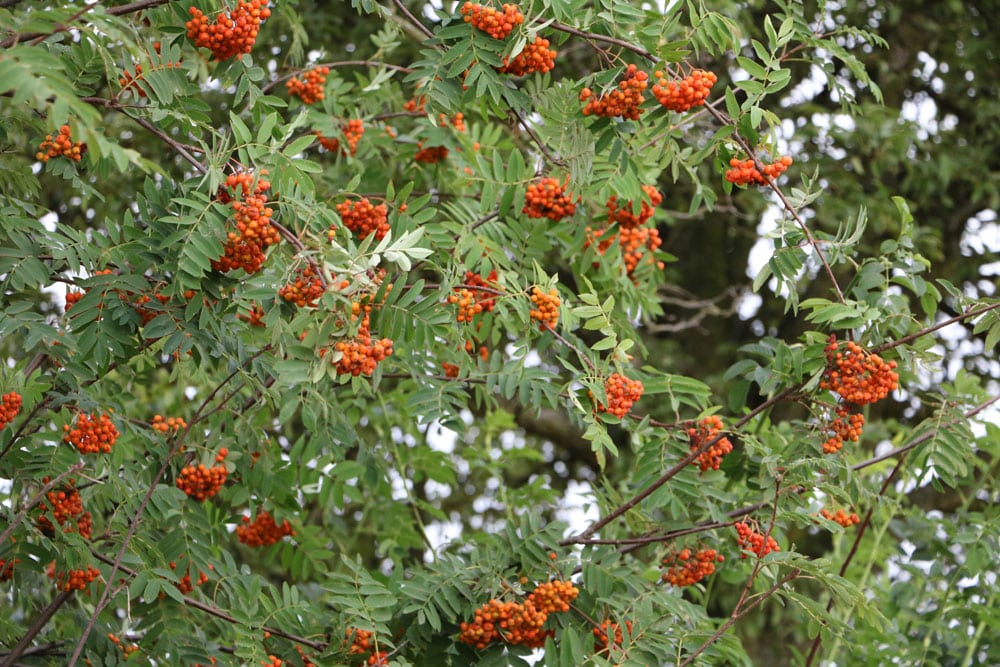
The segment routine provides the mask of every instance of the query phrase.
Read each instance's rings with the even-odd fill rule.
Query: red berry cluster
[[[344,156],[349,154],[352,156],[356,155],[358,142],[365,132],[363,121],[360,119],[351,119],[341,127],[347,144],[347,150],[342,149],[340,140],[336,138],[325,137],[318,131],[314,132],[317,140],[324,149],[330,152],[338,153]]]
[[[417,146],[418,150],[414,156],[414,161],[429,164],[435,164],[440,162],[447,158],[449,151],[447,147],[438,145],[425,148],[423,146],[423,142],[418,142]]]
[[[257,273],[263,265],[265,248],[280,241],[280,233],[271,223],[273,209],[268,207],[266,193],[271,187],[270,182],[261,178],[267,175],[266,170],[261,170],[259,179],[249,172],[230,174],[216,196],[219,201],[231,205],[235,230],[228,233],[223,256],[212,262],[212,269],[226,273],[241,267],[247,274]]]
[[[627,619],[624,623],[625,630],[623,634],[622,626],[617,623],[608,620],[604,620],[599,627],[593,628],[592,632],[594,636],[595,652],[599,654],[602,653],[610,652],[611,645],[619,647],[623,644],[626,632],[631,637],[632,631],[632,621]]]
[[[342,645],[347,646],[347,651],[349,655],[362,655],[367,653],[372,650],[372,646],[373,632],[356,628],[347,628],[345,631],[345,639]]]
[[[22,405],[22,398],[20,394],[14,391],[12,391],[0,397],[0,431],[13,420],[20,412]]]
[[[176,432],[188,426],[183,418],[177,417],[170,417],[165,419],[162,415],[155,414],[151,422],[151,428],[161,433],[168,433],[170,430]]]
[[[629,200],[619,207],[617,195],[611,195],[606,203],[608,214],[607,225],[617,224],[623,228],[632,228],[641,226],[647,223],[653,216],[655,207],[662,203],[664,197],[654,186],[646,185],[640,187],[649,199],[648,203],[643,199],[639,215],[633,214],[633,201]]]
[[[611,374],[604,383],[607,405],[597,402],[596,412],[607,412],[622,419],[629,413],[633,404],[639,400],[644,392],[642,381],[630,379],[616,372]]]
[[[62,489],[49,491],[46,495],[48,506],[43,501],[40,505],[40,513],[36,521],[38,528],[49,537],[53,537],[55,533],[55,528],[48,516],[49,511],[59,527],[64,527],[64,533],[76,532],[86,539],[90,539],[92,531],[92,516],[90,512],[84,511],[83,503],[78,491],[75,487],[75,480],[71,479]],[[51,478],[45,477],[42,482],[47,484]]]
[[[296,75],[286,82],[286,87],[289,93],[298,97],[305,104],[310,105],[316,102],[324,99],[324,87],[328,73],[329,75],[329,67],[315,67],[304,73],[301,81]]]
[[[426,111],[426,95],[419,95],[405,102],[403,108],[407,111],[415,113]]]
[[[263,667],[282,667],[284,664],[283,660],[273,655],[268,655],[268,659],[259,661]]]
[[[100,571],[90,565],[85,569],[72,569],[67,572],[55,572],[53,564],[48,568],[50,577],[55,579],[58,589],[68,592],[75,590],[82,591],[86,590],[89,584],[100,576]]]
[[[246,314],[242,313],[237,313],[237,318],[247,323],[252,327],[265,327],[264,321],[265,313],[262,306],[259,304],[253,303]]]
[[[667,80],[661,71],[654,72],[654,77],[657,81],[651,89],[653,94],[662,105],[669,110],[681,113],[685,112],[693,107],[703,105],[708,96],[711,88],[717,80],[717,76],[712,72],[699,69],[695,69],[690,75],[680,80]]]
[[[737,533],[737,544],[741,549],[750,551],[760,558],[771,552],[776,552],[780,551],[780,547],[772,536],[768,535],[765,541],[765,536],[747,522],[738,522],[734,524]],[[746,559],[747,553],[741,553],[741,558]]]
[[[701,448],[705,443],[714,439],[720,434],[723,426],[721,419],[717,416],[713,415],[703,419],[696,427],[687,428],[687,433],[690,439],[689,448],[693,452]],[[692,465],[698,465],[702,472],[710,469],[718,470],[724,456],[732,451],[733,447],[728,438],[722,437],[692,461]]]
[[[531,218],[546,218],[553,221],[558,221],[565,217],[573,216],[576,208],[572,196],[566,193],[565,188],[568,183],[568,178],[561,184],[556,178],[546,177],[535,181],[529,184],[526,189],[524,206],[522,212]]]
[[[860,518],[855,512],[847,513],[842,509],[838,509],[834,512],[830,512],[824,508],[820,512],[821,516],[826,519],[834,522],[846,528],[860,523]]]
[[[223,447],[216,456],[214,466],[210,467],[201,464],[184,466],[175,481],[176,486],[189,496],[198,502],[202,502],[216,495],[226,481],[228,472],[224,462],[229,450]]]
[[[715,562],[724,562],[724,557],[714,549],[702,549],[694,553],[688,547],[671,554],[661,561],[669,567],[661,576],[662,581],[677,587],[689,586],[697,583],[715,572]]]
[[[357,336],[350,341],[338,341],[333,348],[340,353],[339,359],[334,356],[337,373],[355,376],[372,374],[378,364],[393,353],[393,341],[387,337],[373,342],[371,335],[369,314],[364,315]]]
[[[768,179],[775,180],[794,162],[790,156],[782,156],[778,161],[768,164],[763,164],[763,175],[757,168],[753,159],[741,160],[735,157],[730,160],[730,169],[726,169],[725,176],[726,180],[736,185],[745,185],[749,184],[760,185],[767,185]]]
[[[373,205],[368,198],[364,197],[359,200],[348,199],[336,205],[336,209],[345,227],[358,235],[359,239],[363,240],[373,232],[377,240],[383,239],[390,230],[387,215],[388,210],[386,204]]]
[[[484,7],[478,3],[466,1],[461,8],[464,21],[494,38],[500,40],[504,39],[508,36],[515,26],[523,23],[524,17],[515,4],[503,4],[501,12],[491,7]]]
[[[823,445],[823,453],[828,454],[834,454],[841,450],[845,441],[856,442],[860,439],[865,421],[864,415],[859,412],[853,412],[846,404],[839,404],[835,410],[836,414],[833,420],[826,425],[825,429],[830,435]]]
[[[554,69],[554,60],[557,54],[556,50],[551,50],[549,41],[538,35],[531,44],[527,44],[521,52],[512,59],[504,56],[503,65],[498,71],[516,76],[523,76],[533,73],[544,73]]]
[[[559,318],[559,309],[561,302],[557,291],[554,287],[547,292],[534,285],[530,299],[534,307],[529,313],[530,318],[539,322],[539,329],[543,331],[548,328],[555,329]]]
[[[195,585],[191,580],[190,571],[190,566],[182,577],[175,584],[176,588],[184,595],[187,595],[194,591]],[[208,582],[209,578],[205,572],[200,571],[197,585],[200,586]],[[170,570],[176,570],[177,564],[174,560],[169,563]],[[162,598],[165,594],[161,592],[160,595]],[[182,554],[182,558],[185,556]]]
[[[139,651],[140,647],[136,643],[125,644],[117,635],[109,632],[107,636],[109,640],[119,648],[121,649],[124,660],[127,661],[132,654]]]
[[[73,445],[83,454],[98,453],[109,453],[119,435],[118,431],[109,417],[106,413],[88,415],[84,413],[79,413],[76,420],[75,426],[64,425],[63,429],[65,433],[63,441]]]
[[[238,526],[235,531],[239,541],[251,547],[269,546],[278,542],[285,536],[294,536],[295,532],[287,520],[284,520],[280,526],[275,521],[271,514],[266,511],[261,511],[251,523],[249,516],[243,516],[242,521],[243,525]]]
[[[495,306],[496,298],[495,293],[478,288],[495,289],[497,274],[494,269],[487,277],[466,270],[464,286],[454,288],[457,294],[448,295],[447,302],[458,305],[457,321],[471,323],[474,316],[484,311],[491,312]]]
[[[312,265],[307,265],[299,270],[294,282],[282,286],[278,291],[278,295],[285,300],[301,308],[307,307],[312,308],[316,307],[317,301],[326,290],[324,282],[316,273]]]
[[[41,143],[35,158],[43,162],[47,162],[52,158],[64,156],[74,161],[79,162],[86,151],[86,144],[79,142],[73,142],[71,136],[71,128],[67,125],[61,125],[59,133],[54,136],[49,133]]]
[[[220,12],[213,23],[198,9],[192,6],[189,10],[191,19],[185,23],[188,38],[193,40],[196,46],[209,49],[216,60],[226,60],[242,54],[250,53],[254,45],[261,22],[270,16],[270,9],[267,8],[268,0],[240,0],[235,9],[227,14]]]
[[[446,114],[439,114],[439,125],[444,127],[451,126],[458,132],[464,133],[467,128],[464,119],[464,113],[459,112],[449,119]]]
[[[895,361],[886,362],[878,355],[869,353],[852,341],[847,341],[842,351],[834,333],[827,340],[825,351],[827,362],[827,368],[819,387],[838,393],[844,401],[857,405],[865,405],[877,402],[898,388],[898,374],[893,370],[897,367]]]
[[[632,120],[637,120],[644,110],[640,108],[644,100],[644,93],[648,84],[648,73],[638,70],[636,65],[630,63],[622,76],[617,89],[599,97],[593,98],[593,93],[588,87],[581,90],[580,101],[587,101],[582,112],[584,116],[616,117],[618,116]]]
[[[481,650],[497,640],[536,649],[544,646],[546,638],[555,635],[553,631],[541,630],[549,614],[569,610],[570,604],[580,592],[572,583],[564,581],[554,581],[541,584],[522,603],[510,601],[491,600],[475,611],[474,621],[460,623],[459,640]]]

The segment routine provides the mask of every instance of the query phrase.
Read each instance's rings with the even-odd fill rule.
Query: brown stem
[[[56,596],[34,621],[25,634],[13,648],[0,665],[0,667],[13,667],[32,641],[45,626],[58,609],[72,596],[74,591],[60,591]]]
[[[618,38],[585,31],[557,22],[551,22],[548,27],[563,32],[592,41],[597,41],[614,45],[633,52],[642,57],[654,63],[659,62],[659,58],[641,47]]]
[[[118,16],[133,13],[167,4],[171,0],[139,0],[139,1],[105,9],[105,15]],[[0,48],[6,49],[23,41],[30,40],[34,43],[51,35],[68,30],[69,26],[60,26],[56,31],[49,33],[25,33],[12,36],[0,42]],[[100,4],[99,1],[87,6],[73,17],[74,20],[90,9]]]
[[[394,0],[394,3],[401,13],[406,17],[410,24],[414,27],[429,39],[433,39],[433,33],[416,18],[403,3],[401,0]]]
[[[880,353],[885,350],[893,348],[910,342],[935,331],[939,330],[952,324],[966,320],[1000,308],[1000,301],[986,306],[975,309],[971,309],[936,324],[893,341],[889,341],[872,349],[872,353]]]

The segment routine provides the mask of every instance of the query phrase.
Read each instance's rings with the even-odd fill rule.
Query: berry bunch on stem
[[[63,429],[65,433],[63,440],[68,443],[74,445],[81,454],[109,453],[119,435],[118,431],[109,416],[105,413],[95,413],[89,415],[85,413],[78,413],[74,427],[64,424]]]
[[[730,169],[726,170],[725,175],[726,180],[736,185],[767,185],[768,179],[775,180],[792,164],[793,160],[788,156],[782,156],[775,162],[768,164],[762,164],[763,173],[757,168],[753,159],[747,159],[741,160],[735,157],[730,160]]]
[[[268,511],[260,511],[255,519],[251,521],[249,516],[243,516],[241,525],[237,526],[236,530],[237,540],[251,547],[257,547],[268,546],[276,543],[286,536],[294,536],[295,533],[287,519],[279,525]]]
[[[460,623],[459,640],[481,650],[498,641],[535,648],[543,647],[546,638],[554,635],[554,631],[542,629],[550,613],[569,611],[570,604],[580,592],[572,583],[564,581],[553,581],[540,584],[523,602],[491,600],[476,610],[473,621]]]
[[[537,35],[532,43],[526,45],[520,53],[512,58],[504,57],[503,66],[499,68],[499,72],[518,76],[525,76],[532,73],[544,73],[553,70],[557,51],[550,49],[550,41]]]
[[[500,11],[490,7],[485,7],[478,3],[467,1],[461,6],[461,13],[464,21],[493,38],[499,40],[505,39],[516,26],[523,23],[524,17],[515,4],[504,4]]]
[[[637,120],[644,111],[641,107],[644,101],[644,92],[647,88],[649,76],[646,72],[639,70],[635,64],[629,64],[623,74],[617,88],[606,94],[599,97],[593,97],[593,93],[589,88],[585,88],[581,91],[579,99],[586,102],[582,112],[584,116],[594,115],[601,117],[621,117],[632,120]]]
[[[75,486],[75,480],[71,479],[61,489],[49,491],[46,495],[47,504],[42,502],[36,524],[41,531],[49,537],[53,537],[55,533],[55,527],[49,517],[49,512],[58,525],[67,533],[75,532],[85,539],[90,539],[92,530],[92,516],[89,511],[85,511],[79,492]],[[41,480],[43,484],[49,483],[50,478],[46,477]]]
[[[100,576],[100,572],[94,567],[89,565],[84,569],[71,569],[65,572],[56,572],[54,562],[48,565],[46,569],[48,576],[55,580],[58,589],[67,592],[75,590],[80,591],[85,591],[90,583]]]
[[[595,652],[599,654],[606,653],[610,653],[612,647],[621,647],[624,642],[626,633],[631,637],[632,633],[633,625],[631,620],[624,621],[624,632],[621,624],[608,620],[604,620],[599,626],[592,629],[592,633],[594,636],[594,644]]]
[[[228,471],[224,462],[229,452],[223,447],[215,457],[215,465],[209,467],[203,464],[184,466],[175,481],[176,486],[191,498],[199,502],[203,502],[217,494],[227,479]]]
[[[610,375],[605,381],[604,386],[607,404],[597,402],[596,409],[597,413],[606,412],[622,419],[629,413],[633,404],[640,399],[644,391],[643,383],[638,380],[633,380],[615,372]]]
[[[449,295],[446,302],[458,306],[457,321],[471,323],[474,317],[483,312],[492,312],[496,302],[496,296],[493,292],[475,288],[484,288],[495,289],[497,274],[495,270],[487,276],[476,274],[471,271],[466,271],[464,279],[464,287],[454,287],[455,293]]]
[[[697,451],[706,443],[714,439],[721,433],[723,425],[721,419],[717,416],[713,415],[703,419],[697,426],[688,428],[687,433],[690,440],[689,447],[692,452]],[[733,447],[727,437],[721,437],[693,460],[691,465],[698,465],[702,472],[709,470],[718,470],[724,456],[732,451]]]
[[[669,568],[660,576],[664,582],[676,587],[682,587],[696,584],[715,572],[716,567],[715,563],[725,561],[724,557],[714,549],[703,549],[693,552],[688,548],[684,548],[665,557],[662,562]]]
[[[558,221],[566,217],[571,217],[575,212],[576,208],[572,195],[567,194],[565,189],[568,182],[568,178],[561,183],[554,177],[544,177],[529,184],[526,189],[524,206],[522,212],[530,218],[546,218],[553,221]]]
[[[257,178],[252,172],[231,173],[217,194],[217,200],[231,206],[234,229],[228,232],[223,256],[212,262],[213,270],[227,272],[241,268],[248,274],[256,273],[262,266],[265,258],[264,249],[280,241],[280,233],[271,223],[274,210],[267,206],[266,192],[270,190],[270,182],[262,178],[267,175],[267,170],[262,170]]]
[[[531,293],[530,299],[534,307],[529,311],[530,318],[540,323],[538,328],[544,331],[547,328],[555,329],[559,318],[559,309],[561,301],[555,288],[545,291],[540,286],[534,286]]]
[[[662,106],[671,111],[682,113],[687,111],[694,107],[703,105],[718,77],[712,72],[695,68],[688,76],[681,79],[667,79],[662,71],[657,71],[652,75],[656,81],[651,90],[654,96]]]
[[[750,551],[759,558],[764,557],[768,553],[780,551],[780,547],[771,535],[766,536],[758,530],[756,526],[746,521],[734,523],[734,527],[737,533],[737,544],[744,552],[741,555],[741,559],[745,559],[747,555],[745,551]]]
[[[428,164],[435,164],[440,162],[447,158],[449,151],[447,147],[443,146],[430,146],[425,148],[422,142],[417,142],[418,151],[414,155],[413,161]]]
[[[235,9],[228,13],[220,12],[212,23],[198,8],[192,6],[189,10],[191,19],[185,23],[188,38],[194,41],[195,46],[209,49],[214,59],[221,61],[251,52],[256,40],[261,22],[270,16],[270,10],[267,6],[269,0],[240,0]]]
[[[633,228],[643,226],[652,218],[655,209],[663,200],[662,194],[653,186],[644,184],[640,187],[650,201],[641,200],[640,209],[638,214],[633,213],[634,202],[629,200],[620,204],[617,195],[611,194],[606,203],[608,227],[616,223],[622,228]]]
[[[66,157],[76,162],[80,161],[84,152],[86,152],[86,144],[79,142],[73,142],[69,125],[62,125],[55,136],[48,134],[40,144],[35,158],[46,164],[50,159],[62,156]]]
[[[0,396],[0,430],[6,427],[20,412],[22,405],[22,398],[20,394],[14,391],[12,391]]]
[[[324,87],[330,67],[316,67],[305,72],[301,80],[295,75],[285,83],[288,93],[297,97],[306,105],[311,105],[324,99]]]
[[[351,340],[337,342],[333,348],[340,354],[333,356],[332,361],[336,366],[336,374],[357,376],[362,375],[371,375],[375,370],[378,364],[393,353],[393,341],[388,338],[373,341],[370,329],[370,319],[367,312],[362,319],[357,335]]]
[[[390,226],[388,222],[388,210],[385,203],[374,205],[366,196],[358,200],[347,199],[336,205],[336,209],[345,227],[355,233],[361,241],[369,235],[374,234],[377,240],[383,239],[390,230]]]
[[[321,277],[317,275],[312,265],[306,265],[298,271],[294,281],[279,288],[278,295],[287,302],[292,303],[301,308],[313,308],[317,306],[317,301],[327,289]]]
[[[820,515],[826,519],[834,522],[846,528],[860,523],[860,518],[855,512],[845,512],[842,508],[832,512],[824,508],[820,510]]]
[[[185,419],[178,417],[169,417],[165,419],[162,415],[155,414],[151,422],[151,428],[156,431],[164,434],[172,431],[176,433],[187,426]]]
[[[857,405],[867,405],[879,401],[898,388],[898,375],[895,371],[896,361],[885,362],[879,355],[869,353],[852,341],[848,341],[841,347],[834,333],[828,337],[825,349],[827,368],[820,383],[820,387],[837,393],[844,401]]]

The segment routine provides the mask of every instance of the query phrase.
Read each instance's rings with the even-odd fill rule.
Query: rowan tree
[[[164,0],[88,4],[0,2],[0,291],[0,499],[0,664],[358,665],[955,664],[1000,663],[991,628],[1000,544],[994,475],[999,457],[996,271],[996,73],[980,64],[998,55],[980,34],[978,3],[963,11],[917,3],[693,2],[303,2]],[[960,38],[916,31],[930,21]]]

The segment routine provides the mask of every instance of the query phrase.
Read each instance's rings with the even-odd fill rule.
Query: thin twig
[[[24,635],[6,657],[0,667],[13,667],[31,642],[45,626],[58,609],[74,594],[75,590],[63,591],[59,592],[35,620]]]
[[[53,488],[62,482],[62,480],[79,471],[85,467],[85,462],[80,461],[47,482],[42,487],[22,508],[10,521],[10,523],[0,536],[0,545],[6,544],[8,539],[14,530],[26,517],[29,512],[40,503],[47,493]]]

